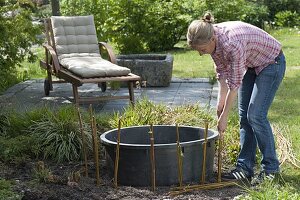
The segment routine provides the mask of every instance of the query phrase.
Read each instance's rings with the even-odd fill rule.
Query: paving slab
[[[135,88],[134,93],[136,101],[146,98],[157,104],[164,104],[171,107],[184,105],[187,104],[200,104],[198,105],[211,108],[215,108],[217,100],[218,89],[217,84],[213,85],[209,83],[208,79],[203,78],[201,79],[185,79],[173,78],[169,87],[149,87]],[[9,107],[22,111],[37,107],[46,105],[54,107],[68,104],[72,104],[73,99],[72,88],[71,84],[67,83],[54,84],[49,96],[44,95],[44,79],[33,79],[15,85],[10,88],[0,96],[0,107],[10,108]],[[128,88],[121,88],[118,90],[113,90],[109,88],[103,93],[100,88],[98,88],[97,84],[85,84],[78,89],[81,96],[95,96],[99,94],[103,96],[112,95],[128,95]],[[96,112],[106,112],[110,113],[115,112],[121,112],[130,105],[128,100],[111,100],[109,101],[103,101],[92,104]],[[90,105],[82,104],[82,108],[87,108]]]

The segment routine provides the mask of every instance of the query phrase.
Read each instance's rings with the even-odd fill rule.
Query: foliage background
[[[188,25],[192,20],[200,18],[206,11],[212,11],[217,22],[221,22],[231,20],[239,20],[247,22],[262,28],[267,24],[272,24],[275,19],[279,22],[275,25],[282,26],[292,26],[299,25],[299,9],[291,5],[299,5],[299,0],[280,0],[275,4],[268,1],[244,0],[234,0],[230,1],[216,0],[205,0],[201,1],[191,0],[153,0],[149,1],[133,0],[122,0],[116,1],[110,0],[104,1],[86,0],[88,1],[74,0],[63,0],[61,3],[61,13],[64,15],[82,15],[93,14],[95,18],[99,40],[112,42],[120,53],[138,53],[164,51],[172,49],[185,35]]]
[[[1,66],[0,75],[0,91],[1,91],[9,86],[18,82],[20,77],[16,76],[17,72],[16,70],[16,66],[25,59],[29,59],[30,61],[34,61],[35,57],[34,53],[31,50],[31,45],[40,43],[40,42],[36,35],[40,34],[41,30],[39,27],[35,26],[31,23],[31,10],[27,7],[22,7],[22,4],[9,2],[4,2],[4,0],[0,0],[0,68]]]

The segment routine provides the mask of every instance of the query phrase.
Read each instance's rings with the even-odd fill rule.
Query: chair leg
[[[47,80],[48,78],[50,89],[49,87],[50,91],[53,91],[53,85],[52,76],[51,72],[47,70]]]
[[[79,106],[79,98],[78,87],[76,85],[72,84],[73,89],[74,103],[77,105],[75,106]]]
[[[135,104],[134,99],[134,92],[133,85],[133,81],[128,81],[128,85],[129,95],[131,105],[134,106],[134,102]]]

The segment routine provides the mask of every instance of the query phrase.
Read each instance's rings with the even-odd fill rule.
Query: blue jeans
[[[240,122],[240,138],[241,150],[238,157],[237,164],[237,168],[241,168],[246,172],[248,176],[253,176],[254,172],[253,170],[255,163],[256,152],[257,144],[262,154],[261,166],[261,170],[267,173],[279,172],[279,162],[276,154],[274,136],[269,122],[267,117],[268,111],[273,100],[276,92],[284,76],[286,65],[284,54],[280,53],[274,64],[269,65],[261,71],[259,75],[256,75],[254,69],[248,69],[243,79],[243,81],[238,93],[238,102]]]

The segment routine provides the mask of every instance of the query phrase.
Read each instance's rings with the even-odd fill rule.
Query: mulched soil
[[[112,180],[105,165],[105,161],[103,159],[100,164],[100,172],[101,182],[100,187],[96,185],[94,162],[89,162],[89,174],[86,178],[82,172],[82,163],[64,163],[64,164],[36,162],[28,161],[18,165],[6,165],[0,162],[0,177],[1,177],[7,180],[15,180],[16,183],[13,189],[18,193],[24,194],[22,200],[95,200],[101,200],[105,199],[112,200],[123,199],[121,200],[154,199],[165,199],[163,200],[176,199],[184,200],[187,199],[209,199],[213,200],[222,199],[231,199],[243,193],[242,189],[236,186],[232,187],[227,187],[222,189],[208,190],[200,190],[187,193],[176,196],[171,196],[169,194],[171,187],[157,187],[155,192],[151,191],[151,187],[139,187],[119,186],[116,190],[113,186]],[[38,163],[43,163],[46,168],[50,170],[52,175],[44,181],[39,181],[34,177],[34,172],[37,168]]]

